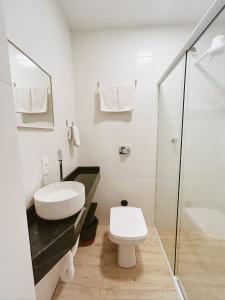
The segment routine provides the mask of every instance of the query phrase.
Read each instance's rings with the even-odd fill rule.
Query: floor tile
[[[131,300],[135,299],[142,300],[178,300],[178,298],[169,270],[158,241],[157,237],[153,228],[149,228],[149,233],[145,242],[137,247],[136,251],[137,261],[137,265],[133,268],[127,269],[121,268],[116,264],[117,250],[117,246],[108,239],[107,226],[99,225],[95,243],[91,246],[79,248],[74,262],[75,268],[75,276],[72,282],[68,284],[60,282],[58,284],[52,300],[73,300],[77,299],[82,300]]]

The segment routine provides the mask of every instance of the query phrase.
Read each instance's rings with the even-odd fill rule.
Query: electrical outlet
[[[49,170],[49,166],[48,157],[46,156],[42,158],[42,168],[43,176],[49,175],[48,174]]]

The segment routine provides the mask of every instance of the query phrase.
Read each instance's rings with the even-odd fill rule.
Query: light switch
[[[49,170],[49,166],[48,157],[46,156],[42,158],[42,168],[43,176],[49,175],[48,174]]]

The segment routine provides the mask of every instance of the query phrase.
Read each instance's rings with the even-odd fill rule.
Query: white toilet
[[[136,266],[136,261],[135,246],[142,242],[146,239],[148,232],[144,217],[141,208],[132,207],[126,206],[121,206],[117,207],[111,207],[110,212],[109,239],[114,243],[118,244],[117,263],[120,267],[126,268],[130,268]]]

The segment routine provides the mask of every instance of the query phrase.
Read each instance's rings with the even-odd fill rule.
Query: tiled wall
[[[99,165],[101,169],[101,180],[94,200],[99,203],[97,213],[101,223],[107,223],[111,206],[119,205],[122,199],[127,199],[130,205],[142,207],[148,225],[154,223],[154,209],[156,162],[157,130],[157,91],[156,84],[157,80],[167,65],[175,55],[191,30],[192,26],[161,27],[107,30],[89,30],[73,31],[73,52],[75,76],[75,85],[78,115],[81,133],[81,146],[79,154],[80,165]],[[133,113],[105,113],[100,111],[98,97],[96,93],[98,80],[103,85],[121,85],[133,82],[137,80],[135,107]],[[131,155],[126,159],[122,159],[117,152],[120,144],[128,144],[131,148]]]

